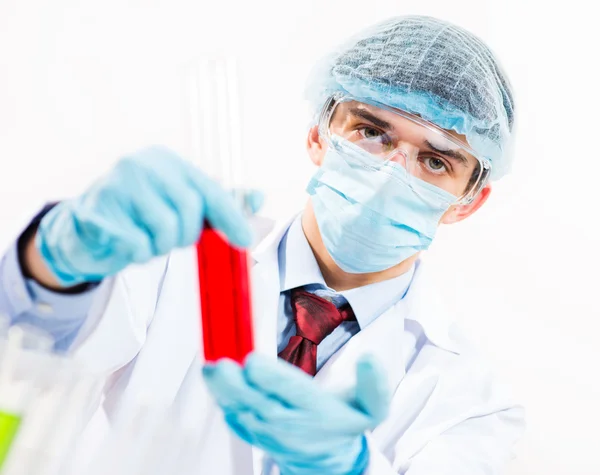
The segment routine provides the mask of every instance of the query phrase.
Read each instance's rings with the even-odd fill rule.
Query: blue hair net
[[[514,120],[514,102],[510,84],[490,49],[477,37],[465,30],[442,20],[421,16],[394,17],[365,30],[318,63],[312,72],[306,93],[317,114],[329,96],[337,92],[347,93],[360,100],[372,100],[416,114],[440,127],[464,135],[475,152],[492,163],[492,179],[497,179],[509,172],[512,159],[511,151]]]

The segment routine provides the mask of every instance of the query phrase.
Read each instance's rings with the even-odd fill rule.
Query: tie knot
[[[337,328],[343,321],[356,319],[349,304],[345,304],[338,309],[333,303],[314,294],[298,289],[292,291],[291,298],[292,308],[297,329],[297,335],[307,339],[317,345]]]

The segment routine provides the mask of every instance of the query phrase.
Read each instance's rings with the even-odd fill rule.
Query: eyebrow
[[[460,161],[463,166],[467,167],[469,164],[468,159],[461,153],[455,150],[442,150],[435,147],[432,143],[425,139],[425,143],[427,147],[436,152],[454,159]]]
[[[383,129],[389,130],[394,128],[392,126],[389,122],[379,118],[368,111],[357,107],[352,107],[348,112],[353,115],[360,117],[366,120]]]

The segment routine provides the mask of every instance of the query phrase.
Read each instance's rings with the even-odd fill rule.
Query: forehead
[[[354,119],[363,119],[375,125],[379,126],[387,132],[405,136],[413,136],[429,142],[442,148],[454,149],[471,148],[466,137],[452,130],[443,129],[422,119],[417,115],[396,109],[379,107],[371,104],[351,100],[337,103],[331,120],[337,122]],[[379,119],[377,121],[368,119]]]

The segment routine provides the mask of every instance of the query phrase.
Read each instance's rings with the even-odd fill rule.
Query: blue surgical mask
[[[398,264],[420,251],[427,249],[434,238],[440,218],[456,199],[453,195],[433,185],[408,175],[402,166],[393,162],[383,163],[352,143],[334,136],[320,168],[310,181],[307,190],[310,195],[321,236],[328,252],[339,267],[348,273],[366,273],[382,271]]]

